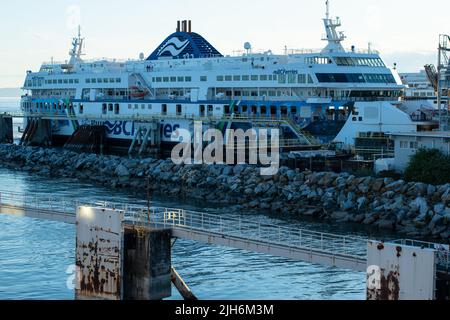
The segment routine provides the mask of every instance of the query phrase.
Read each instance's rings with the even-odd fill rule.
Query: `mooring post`
[[[171,230],[165,229],[158,229],[130,227],[125,227],[124,241],[123,286],[124,284],[123,300],[161,300],[171,296],[172,270],[171,251],[172,247],[171,242]]]
[[[385,243],[374,241],[368,241],[367,264],[367,300],[434,300],[438,298],[436,294],[436,289],[439,277],[438,271],[442,262],[439,258],[437,247],[442,246],[437,244],[431,244],[425,245],[420,243],[416,246],[397,243]],[[448,253],[448,247],[444,250]]]
[[[171,267],[171,230],[157,230],[149,228],[141,228],[125,224],[125,211],[105,208],[78,207],[77,216],[76,264],[77,268],[76,281],[76,299],[85,300],[160,300],[171,296]]]

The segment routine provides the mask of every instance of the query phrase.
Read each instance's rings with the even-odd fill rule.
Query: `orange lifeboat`
[[[145,88],[141,88],[136,86],[132,86],[131,88],[130,86],[130,96],[134,98],[144,98],[149,92],[149,90]]]

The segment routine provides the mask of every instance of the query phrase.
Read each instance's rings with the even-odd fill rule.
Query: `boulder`
[[[115,170],[115,174],[119,177],[126,177],[130,176],[130,172],[129,172],[128,168],[123,165],[118,165]]]

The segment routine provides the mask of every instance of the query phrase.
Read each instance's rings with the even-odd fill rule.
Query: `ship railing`
[[[70,119],[87,120],[97,120],[101,121],[103,120],[108,121],[112,120],[123,121],[136,121],[157,120],[161,120],[169,118],[174,119],[213,121],[246,121],[277,124],[285,124],[293,120],[286,116],[265,116],[253,115],[231,114],[216,116],[218,115],[207,115],[203,116],[192,114],[179,114],[175,113],[157,114],[140,114],[135,114],[129,115],[121,114],[123,115],[109,114],[82,114],[71,116]],[[70,118],[66,114],[62,114],[58,112],[12,112],[7,114],[14,117],[27,118],[27,117],[34,118],[45,118],[58,120],[62,120]]]

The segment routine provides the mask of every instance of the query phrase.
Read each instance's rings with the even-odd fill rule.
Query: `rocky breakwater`
[[[92,154],[79,154],[70,151],[3,145],[0,148],[0,164],[6,167],[28,171],[47,176],[70,177],[91,181],[108,187],[133,189],[137,191],[145,191],[149,176],[153,191],[160,194],[199,200],[220,204],[230,205],[231,210],[265,210],[293,216],[309,216],[319,219],[358,223],[386,229],[399,231],[410,237],[433,239],[448,242],[450,237],[450,184],[437,186],[387,178],[365,177],[356,177],[347,173],[338,174],[327,172],[314,173],[308,171],[302,172],[282,167],[276,176],[261,176],[259,168],[248,165],[227,166],[223,165],[175,165],[169,160],[141,159],[113,156],[100,156]]]

